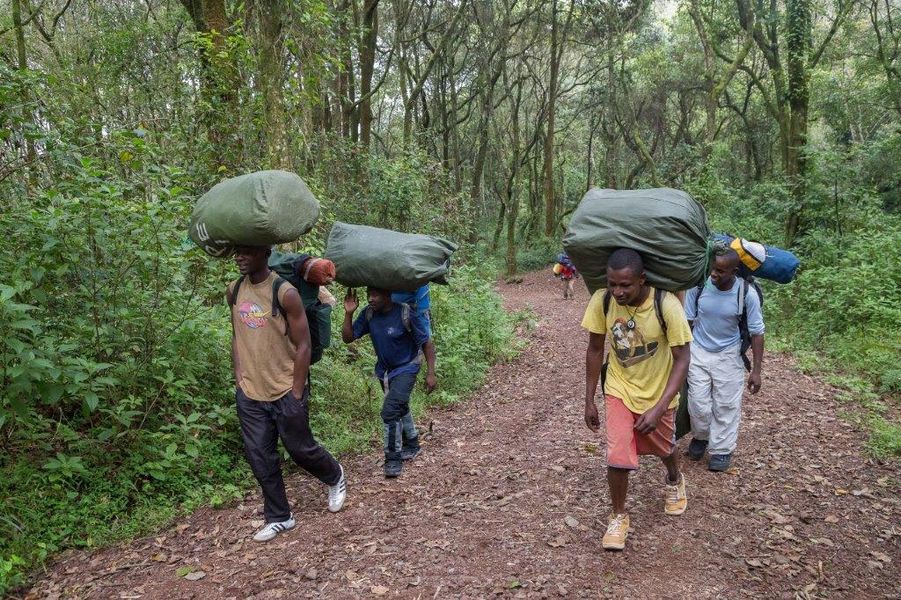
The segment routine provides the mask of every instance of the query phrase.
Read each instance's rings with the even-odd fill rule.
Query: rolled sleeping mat
[[[723,234],[714,234],[714,240],[723,242],[736,251],[741,261],[739,275],[745,277],[749,275],[783,284],[790,283],[795,277],[801,261],[792,253],[781,248]]]

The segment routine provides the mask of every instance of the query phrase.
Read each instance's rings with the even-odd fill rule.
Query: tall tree
[[[362,147],[368,149],[371,143],[372,123],[373,119],[372,108],[372,83],[376,54],[376,48],[379,28],[378,17],[378,10],[379,0],[364,0],[362,15],[362,33],[358,53],[360,57],[360,96],[359,107],[360,141]]]
[[[234,124],[238,113],[237,102],[238,72],[233,57],[226,45],[228,22],[224,0],[181,0],[201,38],[198,48],[202,70],[203,90],[203,119],[207,128],[212,160],[218,165],[229,167],[236,163],[242,143],[240,137],[233,134]]]
[[[288,150],[283,91],[284,83],[284,46],[283,29],[284,9],[282,0],[256,0],[258,4],[256,12],[259,16],[260,28],[259,76],[263,96],[265,129],[263,133],[266,141],[266,162],[269,167],[287,169],[292,163]]]
[[[758,89],[769,112],[778,125],[784,170],[792,189],[793,205],[788,212],[785,225],[785,244],[792,246],[798,234],[806,202],[807,146],[810,73],[817,66],[826,49],[851,9],[851,3],[844,0],[837,0],[829,29],[814,51],[812,33],[813,21],[811,0],[786,0],[783,15],[777,0],[769,0],[769,7],[763,8],[763,0],[736,0],[741,25],[753,38],[767,65],[772,82],[772,93],[753,69],[741,63],[739,67],[751,77]],[[734,58],[721,56],[725,61],[737,64]]]

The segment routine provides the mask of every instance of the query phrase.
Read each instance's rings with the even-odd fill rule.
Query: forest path
[[[574,301],[563,301],[560,284],[546,272],[528,274],[521,285],[498,285],[509,310],[529,309],[538,320],[520,357],[492,368],[481,388],[455,407],[432,411],[423,423],[424,451],[396,481],[383,479],[379,450],[347,459],[348,500],[341,514],[327,513],[325,488],[300,472],[286,478],[298,526],[265,545],[250,540],[261,521],[259,492],[235,507],[199,510],[158,535],[92,553],[72,552],[55,561],[28,592],[29,597],[212,599],[327,597],[481,598],[488,597],[731,597],[898,597],[901,559],[901,510],[898,467],[868,460],[860,447],[863,435],[838,415],[843,410],[830,387],[799,372],[788,356],[768,355],[761,393],[746,397],[738,451],[730,473],[708,473],[704,463],[683,462],[689,497],[688,511],[678,518],[663,515],[664,472],[656,459],[646,457],[632,478],[628,503],[633,530],[624,553],[608,553],[600,547],[610,505],[605,476],[603,432],[593,435],[583,424],[584,355],[586,336],[579,325],[589,296],[581,285]]]

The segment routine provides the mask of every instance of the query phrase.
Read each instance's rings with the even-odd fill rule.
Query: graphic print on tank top
[[[628,319],[617,317],[610,329],[613,349],[621,365],[626,368],[644,361],[654,356],[658,350],[659,342],[655,341],[647,343],[637,323],[630,329]]]
[[[252,329],[262,328],[266,325],[268,312],[264,312],[262,308],[259,304],[245,301],[239,305],[238,311],[241,321],[248,327]]]

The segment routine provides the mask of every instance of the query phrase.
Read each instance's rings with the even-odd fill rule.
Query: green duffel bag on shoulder
[[[319,217],[319,203],[306,184],[298,175],[287,171],[269,170],[256,172],[225,180],[216,185],[200,198],[195,206],[190,223],[189,234],[192,240],[208,254],[215,257],[226,257],[232,254],[236,245],[272,245],[294,241],[312,229]]]
[[[376,287],[394,291],[414,291],[427,283],[446,284],[450,269],[450,258],[458,245],[445,239],[427,235],[403,233],[380,228],[336,222],[333,226],[328,238],[325,257],[333,262],[336,268],[336,281],[348,287]]]
[[[654,287],[674,292],[691,288],[705,279],[709,266],[708,240],[710,235],[705,209],[686,192],[669,188],[626,190],[599,189],[595,188],[586,193],[573,215],[563,241],[564,248],[586,283],[590,293],[606,287],[606,266],[610,253],[619,248],[630,248],[642,254],[648,283]]]

